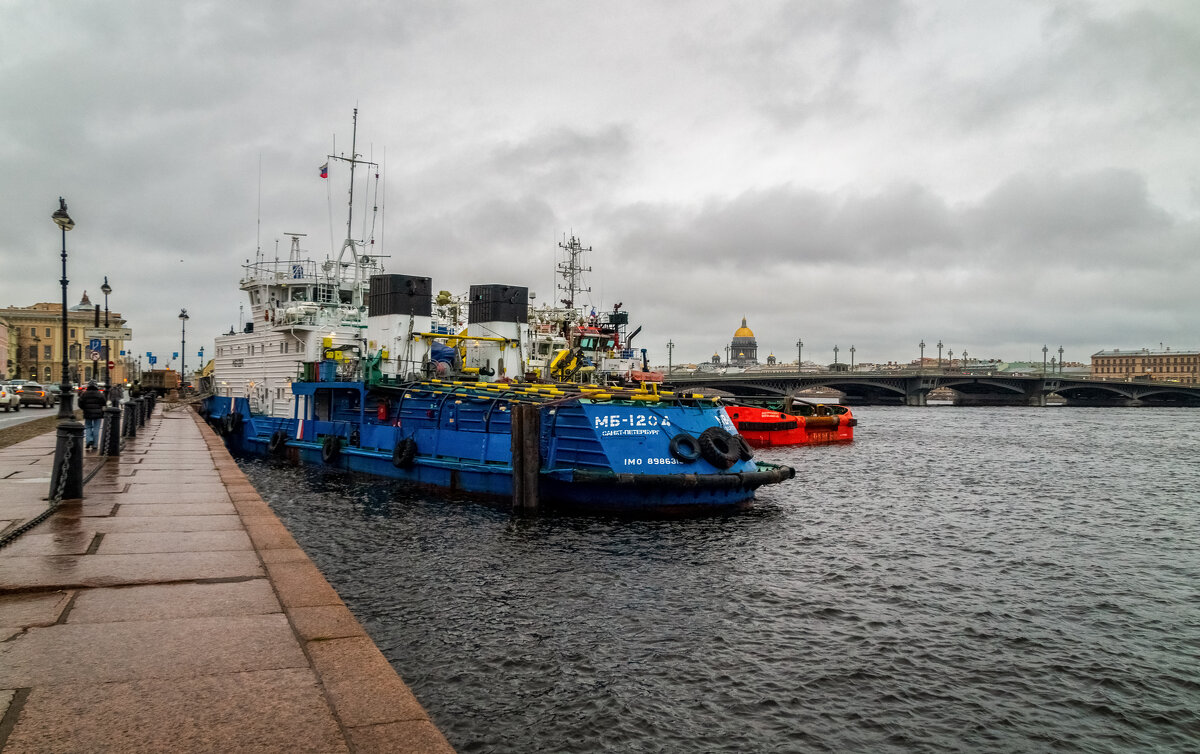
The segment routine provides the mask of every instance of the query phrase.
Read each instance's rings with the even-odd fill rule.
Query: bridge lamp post
[[[668,350],[668,375],[670,375],[672,371],[673,361],[673,353],[674,343],[670,339],[666,345]]]
[[[924,351],[926,344],[923,339],[919,342],[920,356],[918,367],[919,369],[923,369],[923,357]]]
[[[942,366],[942,352],[943,344],[940,338],[937,344],[938,352],[938,369],[941,370]]]
[[[962,365],[965,369],[968,361],[968,352],[964,349],[962,353]]]
[[[836,371],[838,363],[838,356],[839,348],[836,344],[833,349],[834,355],[834,370]]]
[[[948,352],[948,365],[947,363],[948,368],[953,369],[953,351],[951,348]]]
[[[731,346],[727,345],[725,348],[726,354],[725,365],[727,369],[730,365],[730,352]]]
[[[1048,348],[1045,344],[1042,349],[1043,357],[1043,368],[1042,372],[1044,377],[1046,374],[1047,368],[1046,355],[1047,357]]]
[[[1058,351],[1059,356],[1058,363],[1059,374],[1061,375],[1063,371],[1063,360],[1062,358],[1064,350],[1060,344]]]
[[[798,373],[802,373],[802,353],[803,343],[802,339],[798,339],[796,343],[798,350]]]
[[[850,360],[850,371],[853,372],[854,370],[855,355],[856,349],[854,345],[852,345],[849,350],[851,355]]]

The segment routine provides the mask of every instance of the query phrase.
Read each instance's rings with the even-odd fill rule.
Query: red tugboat
[[[851,442],[857,421],[847,407],[836,404],[815,404],[804,402],[794,402],[789,395],[782,410],[738,404],[725,406],[725,410],[739,432],[751,446],[757,448],[777,446],[830,444]]]

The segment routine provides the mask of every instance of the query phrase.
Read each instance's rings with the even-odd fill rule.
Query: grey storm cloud
[[[623,304],[644,328],[640,343],[660,362],[669,339],[678,363],[719,353],[745,315],[764,351],[791,360],[802,336],[807,359],[832,360],[831,346],[857,346],[861,360],[911,359],[921,338],[992,356],[1022,359],[1053,339],[1078,360],[1103,347],[1200,346],[1195,327],[1200,170],[1194,158],[1194,124],[1200,86],[1200,10],[1184,0],[1085,2],[820,2],[813,0],[558,3],[370,2],[131,2],[115,4],[8,3],[0,7],[0,108],[1,305],[58,300],[58,237],[48,215],[65,195],[78,226],[68,237],[72,302],[109,275],[114,306],[129,318],[139,353],[178,344],[178,308],[189,309],[189,342],[199,343],[239,322],[241,264],[286,251],[286,232],[306,233],[303,245],[318,257],[336,253],[345,234],[346,172],[335,159],[326,181],[317,172],[328,156],[348,153],[351,111],[359,108],[358,152],[380,168],[358,174],[355,235],[372,232],[389,270],[430,275],[436,288],[462,292],[479,281],[526,285],[551,298],[556,244],[571,233],[592,247],[589,305]]]

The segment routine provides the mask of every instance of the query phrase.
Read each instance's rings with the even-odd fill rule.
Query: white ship
[[[377,165],[361,159],[355,151],[357,115],[354,111],[355,128],[350,156],[329,155],[329,159],[350,164],[349,213],[346,238],[336,259],[316,261],[301,248],[302,233],[286,233],[291,238],[288,260],[266,261],[260,252],[253,263],[246,264],[240,287],[249,296],[250,314],[240,333],[235,331],[215,338],[213,393],[219,396],[248,399],[252,412],[285,418],[294,415],[292,382],[305,377],[305,363],[319,363],[328,352],[361,351],[366,325],[366,307],[370,276],[382,272],[379,256],[366,252],[373,246],[374,238],[354,239],[351,234],[354,217],[354,172],[357,165]],[[351,360],[343,362],[349,370]]]

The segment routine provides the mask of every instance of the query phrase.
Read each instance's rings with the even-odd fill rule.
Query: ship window
[[[307,300],[306,288],[293,288],[291,292],[291,301],[300,301],[302,302]]]

